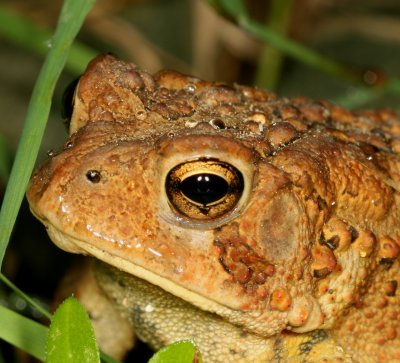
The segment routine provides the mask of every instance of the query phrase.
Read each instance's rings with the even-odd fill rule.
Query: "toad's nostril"
[[[96,170],[90,170],[86,172],[86,177],[90,182],[95,183],[99,183],[101,179],[101,175],[100,171]]]

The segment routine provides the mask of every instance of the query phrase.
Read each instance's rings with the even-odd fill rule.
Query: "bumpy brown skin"
[[[304,98],[279,99],[272,93],[248,87],[207,82],[166,70],[153,76],[109,55],[104,55],[92,61],[79,83],[71,123],[71,136],[60,153],[53,157],[33,176],[27,195],[33,212],[46,226],[55,243],[67,251],[91,255],[123,271],[103,266],[97,268],[98,284],[132,324],[138,335],[157,348],[176,339],[191,338],[197,342],[207,362],[265,361],[289,362],[396,362],[400,361],[400,293],[399,289],[400,217],[400,122],[393,113],[385,111],[356,114],[326,102],[315,102]],[[231,164],[242,173],[245,187],[237,205],[215,218],[204,212],[201,219],[194,219],[177,210],[165,192],[165,177],[176,165],[199,159],[220,161]],[[83,287],[78,287],[78,294],[86,295]]]

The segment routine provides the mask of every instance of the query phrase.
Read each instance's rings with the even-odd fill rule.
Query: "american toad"
[[[70,128],[71,134],[62,151],[52,157],[33,175],[27,195],[32,211],[45,225],[53,241],[64,250],[91,256],[103,262],[91,263],[86,278],[78,282],[77,293],[92,314],[99,341],[108,343],[105,349],[119,356],[131,345],[133,329],[138,337],[156,348],[180,339],[194,339],[207,362],[400,362],[400,293],[399,289],[400,217],[400,120],[389,111],[354,113],[325,102],[315,102],[304,98],[280,99],[270,92],[244,86],[207,82],[171,71],[162,71],[153,76],[108,54],[91,61],[76,90]]]

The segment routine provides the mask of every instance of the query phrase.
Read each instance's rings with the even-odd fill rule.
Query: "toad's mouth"
[[[271,317],[267,318],[269,312],[249,311],[244,311],[232,308],[210,299],[194,291],[188,289],[156,273],[112,253],[95,247],[91,244],[82,239],[79,239],[63,232],[50,223],[43,222],[47,225],[47,231],[51,239],[57,246],[66,251],[91,256],[128,274],[143,280],[163,290],[203,311],[215,314],[224,320],[248,332],[259,336],[268,337],[279,333],[286,327],[287,318],[281,315],[280,319],[274,319],[271,325]]]

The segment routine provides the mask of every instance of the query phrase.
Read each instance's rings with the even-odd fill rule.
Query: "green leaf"
[[[47,345],[47,350],[46,363],[94,363],[100,362],[100,354],[96,343],[93,329],[88,316],[86,312],[76,298],[70,297],[62,303],[54,314],[52,322],[50,326]]]
[[[184,340],[172,344],[163,348],[155,354],[149,361],[149,363],[201,363],[202,361],[200,353],[193,341]]]
[[[44,361],[45,355],[45,347],[48,328],[13,311],[1,305],[0,306],[0,338],[28,353],[38,359]]]
[[[2,262],[9,239],[35,162],[50,110],[52,97],[57,80],[66,62],[70,47],[83,22],[85,17],[93,5],[94,0],[65,0],[54,36],[50,43],[49,52],[41,70],[33,91],[19,145],[0,212],[0,267]]]

